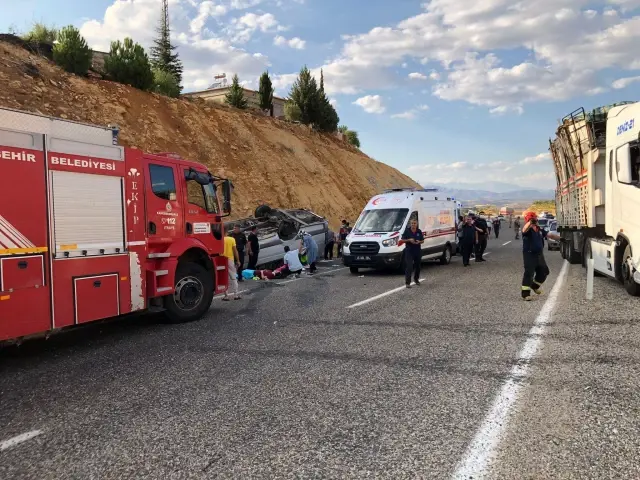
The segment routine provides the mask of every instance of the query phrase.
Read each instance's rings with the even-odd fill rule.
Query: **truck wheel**
[[[350,267],[350,273],[354,274],[358,274],[359,272],[359,268],[357,267]]]
[[[452,255],[451,248],[451,246],[446,246],[445,250],[440,258],[440,264],[443,265],[447,265],[450,263]]]
[[[212,302],[214,294],[214,283],[211,274],[202,266],[196,263],[187,262],[178,265],[176,273],[175,288],[175,293],[171,295],[166,296],[164,300],[167,317],[171,323],[180,323],[193,321],[202,317],[209,308]]]
[[[631,256],[631,247],[627,245],[624,252],[622,256],[621,270],[622,274],[623,282],[625,289],[630,295],[635,296],[640,296],[640,285],[634,281],[633,276],[633,272],[629,264],[629,260]]]

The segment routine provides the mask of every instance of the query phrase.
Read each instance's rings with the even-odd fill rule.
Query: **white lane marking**
[[[387,296],[402,290],[406,289],[406,286],[396,288],[375,296],[369,298],[351,305],[346,307],[348,309],[357,307],[371,302]],[[423,282],[426,278],[422,278],[418,281]],[[412,285],[416,285],[413,282]]]
[[[552,290],[547,300],[542,307],[533,325],[528,334],[528,338],[520,351],[517,359],[499,393],[494,400],[490,410],[466,451],[452,478],[456,480],[470,479],[479,480],[485,478],[489,475],[488,469],[496,453],[498,447],[506,430],[509,419],[528,374],[531,360],[537,355],[546,328],[552,321],[552,315],[556,305],[559,294],[566,280],[569,263],[565,261]]]
[[[4,441],[0,443],[0,451],[2,451],[12,447],[21,443],[37,436],[43,433],[41,430],[32,430],[34,431],[27,432],[17,436]]]
[[[343,267],[341,268],[337,268],[323,272],[317,273],[313,275],[307,275],[303,277],[297,278],[292,279],[280,282],[276,282],[277,285],[282,285],[290,283],[295,281],[307,279],[313,277],[336,272],[347,269],[349,267]],[[246,289],[244,290],[238,291],[238,294],[246,293],[255,289]],[[224,297],[224,294],[221,294],[214,296],[214,299],[219,299]],[[249,280],[244,280],[247,281]]]
[[[511,243],[512,243],[512,241],[508,241],[504,243],[503,242],[502,246],[505,246]]]

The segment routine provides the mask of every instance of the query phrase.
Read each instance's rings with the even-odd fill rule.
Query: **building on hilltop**
[[[183,94],[182,97],[193,98],[200,98],[207,102],[225,103],[225,97],[229,90],[231,85],[223,85],[221,86],[213,86],[206,90],[187,93]],[[260,111],[259,92],[245,88],[243,88],[244,94],[249,108]],[[284,98],[273,96],[273,116],[282,119],[284,118],[284,106],[286,101]]]

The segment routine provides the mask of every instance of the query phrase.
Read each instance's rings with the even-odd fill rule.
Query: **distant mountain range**
[[[552,200],[556,197],[553,189],[536,189],[518,188],[516,191],[513,184],[496,182],[481,183],[482,189],[478,188],[479,184],[463,183],[453,183],[438,185],[424,185],[425,188],[437,188],[441,191],[449,193],[454,197],[466,204],[490,204],[501,206],[512,204],[516,205],[518,204],[529,203],[536,200]]]

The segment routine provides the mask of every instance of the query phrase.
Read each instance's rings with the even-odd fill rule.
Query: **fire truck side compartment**
[[[120,315],[119,288],[120,279],[118,274],[106,274],[79,278],[74,278],[74,289],[75,315],[76,323],[82,323]]]
[[[9,127],[5,129],[1,123],[0,131],[0,284],[0,341],[51,329],[51,307],[49,283],[49,267],[47,221],[47,192],[43,135],[17,131]]]
[[[50,175],[53,274],[54,328],[106,318],[131,311],[130,267],[129,256],[126,252],[126,232],[123,177],[126,171],[123,147],[108,145],[98,145],[49,137],[48,142],[48,164]]]

